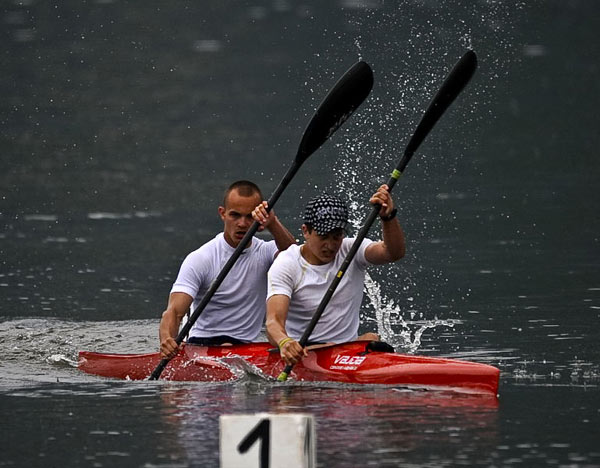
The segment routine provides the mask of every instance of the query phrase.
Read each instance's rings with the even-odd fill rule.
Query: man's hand
[[[307,356],[307,350],[301,347],[299,343],[293,339],[289,339],[283,343],[280,347],[280,354],[282,358],[287,365],[294,365],[298,363],[302,358]]]
[[[180,349],[181,349],[181,345],[177,345],[177,342],[171,337],[164,339],[160,344],[160,354],[162,359],[171,359],[176,356]]]
[[[377,204],[381,205],[381,209],[379,212],[380,217],[384,218],[390,215],[394,208],[394,203],[389,192],[389,188],[386,184],[382,184],[374,195],[371,197],[370,202],[372,204]]]
[[[258,230],[262,232],[265,228],[269,228],[270,225],[276,217],[274,211],[267,212],[268,202],[264,201],[256,207],[252,212],[252,216],[255,221],[259,222],[260,226]]]

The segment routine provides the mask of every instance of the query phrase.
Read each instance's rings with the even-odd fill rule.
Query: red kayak
[[[499,381],[499,370],[489,365],[452,359],[436,358],[366,350],[367,341],[356,341],[323,347],[309,351],[307,357],[294,367],[291,377],[298,381],[323,382],[338,382],[358,384],[376,384],[459,389],[496,395]],[[178,355],[170,361],[161,376],[162,380],[211,382],[236,380],[248,372],[270,379],[277,377],[284,367],[277,350],[268,343],[252,343],[240,345],[217,347],[186,345]],[[149,376],[160,361],[159,353],[141,354],[106,354],[83,351],[79,353],[79,369],[86,373],[119,379],[144,380]]]

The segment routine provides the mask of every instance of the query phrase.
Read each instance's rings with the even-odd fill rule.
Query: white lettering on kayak
[[[330,369],[335,370],[355,370],[362,364],[366,357],[364,356],[357,356],[337,355],[334,360],[334,365],[330,366]]]

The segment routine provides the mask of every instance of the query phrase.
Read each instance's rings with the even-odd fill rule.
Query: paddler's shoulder
[[[291,244],[287,249],[283,251],[279,251],[275,259],[274,263],[277,262],[277,263],[295,261],[300,257],[300,246],[296,244]]]

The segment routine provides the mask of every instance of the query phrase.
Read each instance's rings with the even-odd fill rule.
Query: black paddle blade
[[[303,162],[325,142],[355,111],[368,96],[373,86],[373,73],[370,67],[366,62],[360,61],[354,65],[345,73],[331,90],[317,109],[306,129],[300,143],[296,159],[299,163]]]
[[[443,83],[440,89],[431,102],[408,144],[404,154],[410,157],[417,149],[439,119],[471,79],[477,67],[477,58],[475,52],[468,50],[456,64]]]

